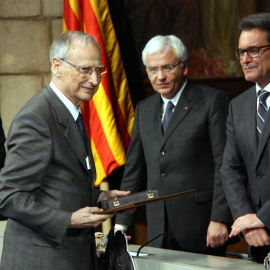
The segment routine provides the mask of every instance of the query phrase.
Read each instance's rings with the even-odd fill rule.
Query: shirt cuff
[[[115,231],[119,230],[126,231],[127,231],[128,227],[127,225],[117,224],[115,224]]]
[[[264,225],[264,223],[257,217],[256,217],[260,223]]]
[[[100,190],[102,191],[99,196],[98,199],[97,203],[98,202],[100,201],[100,198],[104,191]]]

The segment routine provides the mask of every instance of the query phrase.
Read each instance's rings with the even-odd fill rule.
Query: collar
[[[258,93],[262,88],[259,86],[258,85],[256,82],[256,94],[258,98]],[[270,82],[268,85],[267,84],[265,88],[263,88],[263,89],[268,92],[270,92]]]
[[[172,102],[174,106],[176,106],[183,91],[187,83],[187,81],[186,79],[183,85],[179,91],[177,93],[172,99],[168,99],[164,98],[161,94],[161,97],[166,108],[168,102],[170,101]]]
[[[50,82],[50,86],[55,93],[64,104],[70,112],[72,115],[75,121],[77,120],[79,113],[81,113],[81,110],[80,105],[78,108],[57,88],[52,81]]]

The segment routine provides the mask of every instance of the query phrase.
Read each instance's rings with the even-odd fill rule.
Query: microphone
[[[143,245],[138,249],[136,257],[138,257],[141,250],[141,249],[147,245],[161,236],[167,237],[167,232],[165,232],[163,233],[158,235]]]

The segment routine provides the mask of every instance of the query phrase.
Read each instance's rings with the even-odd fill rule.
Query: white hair
[[[146,64],[146,56],[149,55],[163,51],[167,51],[174,50],[179,61],[180,61],[184,62],[188,60],[188,54],[187,49],[181,40],[177,37],[173,35],[164,36],[160,35],[157,35],[148,41],[142,53],[142,59],[145,66]]]
[[[71,31],[67,30],[62,33],[59,37],[55,39],[50,48],[50,62],[52,65],[52,59],[53,57],[57,57],[61,59],[65,59],[68,57],[69,49],[71,45],[78,46],[83,46],[91,44],[97,46],[99,50],[100,48],[95,39],[91,36],[90,35],[83,32],[77,31]],[[51,72],[52,76],[54,74],[52,68],[51,67]]]

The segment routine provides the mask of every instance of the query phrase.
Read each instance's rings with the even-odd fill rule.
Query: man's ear
[[[52,69],[54,73],[54,76],[59,77],[61,76],[61,72],[62,72],[61,68],[62,66],[60,62],[61,60],[57,57],[53,57],[52,60]]]
[[[183,67],[182,66],[183,70],[183,73],[186,77],[188,73],[188,61],[185,61]]]

